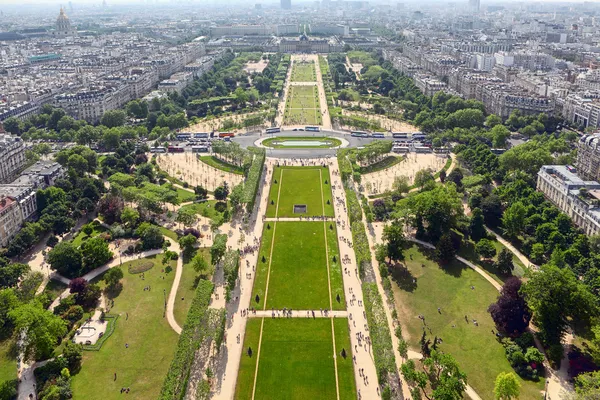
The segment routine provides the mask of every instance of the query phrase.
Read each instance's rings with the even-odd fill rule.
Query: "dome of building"
[[[59,15],[57,18],[56,23],[56,27],[55,31],[53,35],[61,37],[70,36],[75,36],[77,31],[72,28],[71,23],[63,8],[61,6]]]

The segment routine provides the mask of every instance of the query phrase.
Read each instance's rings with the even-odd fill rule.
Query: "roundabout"
[[[276,149],[328,149],[341,147],[345,147],[349,144],[346,140],[330,137],[310,137],[306,136],[302,137],[276,136],[278,137],[271,137],[259,140],[256,144],[261,147]]]

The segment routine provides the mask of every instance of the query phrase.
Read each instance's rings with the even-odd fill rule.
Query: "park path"
[[[313,56],[315,62],[317,82],[319,97],[320,109],[322,117],[322,125],[324,129],[332,130],[331,118],[328,109],[327,100],[323,82],[323,78],[321,72],[320,65],[320,61],[318,55]]]
[[[166,313],[167,320],[169,324],[177,334],[181,334],[182,330],[181,326],[177,322],[174,316],[174,305],[183,270],[183,256],[181,248],[177,242],[171,241],[170,249],[178,254],[177,264],[174,278],[167,302]]]
[[[490,233],[494,235],[498,241],[514,254],[521,262],[525,266],[534,270],[538,270],[540,268],[536,264],[532,263],[528,258],[508,241],[501,236],[500,234],[486,226],[486,230]]]
[[[351,346],[356,359],[354,371],[356,383],[361,396],[366,399],[379,399],[378,385],[365,385],[363,378],[359,373],[359,369],[363,369],[365,376],[377,379],[376,367],[371,350],[371,346],[367,346],[365,342],[357,339],[359,332],[369,337],[369,329],[365,311],[362,305],[363,301],[362,282],[359,275],[354,250],[350,245],[353,240],[345,201],[346,197],[337,160],[329,163],[331,184],[335,214],[338,221],[338,244],[341,258],[347,260],[344,265],[343,278],[346,301],[350,319],[349,323]],[[340,240],[341,236],[345,240]]]

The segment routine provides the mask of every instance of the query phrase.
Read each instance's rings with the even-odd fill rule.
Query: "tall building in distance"
[[[64,37],[77,36],[77,31],[73,28],[69,19],[66,15],[63,8],[61,6],[59,15],[56,21],[56,27],[52,34],[53,36],[58,37]]]
[[[281,8],[281,9],[290,10],[291,8],[291,0],[280,0]]]
[[[469,7],[470,11],[475,13],[479,12],[480,8],[480,0],[469,0]]]

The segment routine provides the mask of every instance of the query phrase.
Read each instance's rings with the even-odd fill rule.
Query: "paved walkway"
[[[533,263],[522,253],[508,241],[501,236],[496,232],[486,226],[486,230],[494,235],[500,243],[504,245],[508,249],[520,260],[523,265],[534,270],[538,270],[540,268],[535,264]]]

